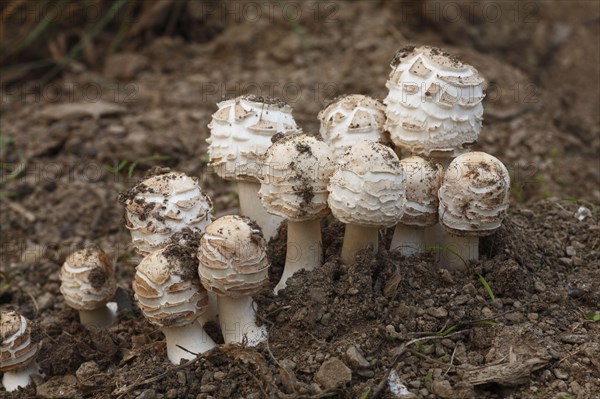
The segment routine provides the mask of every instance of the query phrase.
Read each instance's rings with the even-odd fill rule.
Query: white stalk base
[[[256,315],[254,309],[254,303],[252,297],[232,298],[225,296],[219,296],[218,301],[221,331],[225,344],[234,343],[244,343],[250,346],[255,346],[267,339],[267,331],[266,326],[258,326],[256,323]]]
[[[412,226],[400,224],[397,224],[394,233],[390,247],[390,251],[398,251],[403,257],[408,257],[419,254],[425,251],[425,233],[424,228],[417,226]]]
[[[275,295],[280,290],[286,287],[286,282],[292,275],[301,270],[312,270],[322,265],[322,247],[320,221],[319,219],[299,222],[288,221],[287,228],[287,240],[286,259],[283,273],[281,279],[274,289]]]
[[[106,305],[96,309],[90,310],[79,310],[80,323],[86,327],[103,328],[108,327],[117,322],[117,302],[110,302],[106,304]]]
[[[261,186],[259,182],[243,181],[238,181],[238,194],[240,206],[240,214],[254,220],[262,229],[264,238],[268,241],[275,236],[280,225],[285,220],[280,217],[269,213],[266,211],[259,198],[258,193]]]
[[[437,260],[438,266],[451,270],[466,270],[467,266],[470,261],[477,261],[479,258],[479,237],[475,236],[457,236],[446,234],[442,247],[438,252],[439,255]]]
[[[355,260],[356,255],[359,251],[368,247],[372,250],[372,253],[377,254],[378,250],[378,238],[379,230],[378,228],[358,226],[358,225],[347,224],[345,227],[345,231],[341,255],[342,264],[348,265],[352,264]]]
[[[213,322],[218,323],[218,309],[217,298],[216,294],[212,292],[208,292],[208,297],[209,301],[208,308],[197,319],[201,326],[203,326],[207,323],[212,321]]]
[[[215,343],[199,324],[194,322],[194,323],[179,327],[163,327],[161,330],[165,336],[167,347],[167,355],[170,361],[176,365],[180,364],[181,360],[187,360],[194,359],[197,355],[208,351],[216,347]]]
[[[39,374],[39,367],[36,362],[34,362],[24,369],[20,370],[4,372],[4,375],[2,380],[2,384],[6,390],[6,391],[11,392],[16,390],[20,387],[26,387],[30,384],[31,376],[34,375]]]

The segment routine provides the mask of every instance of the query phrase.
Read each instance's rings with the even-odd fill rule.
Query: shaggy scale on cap
[[[499,227],[507,213],[509,203],[510,185],[509,173],[504,165],[497,158],[482,152],[470,152],[462,155],[454,159],[450,164],[445,174],[443,183],[439,191],[439,215],[441,224],[451,234],[459,236],[483,236],[491,234]]]
[[[476,69],[454,57],[435,47],[423,46],[417,48],[411,47],[400,50],[391,64],[392,71],[386,84],[389,92],[385,100],[387,119],[385,126],[390,133],[392,141],[398,146],[409,149],[412,153],[425,156],[437,156],[454,157],[465,151],[465,148],[477,141],[482,124],[484,89],[484,79],[480,77]]]
[[[390,142],[384,131],[384,126],[386,118],[384,105],[380,101],[364,95],[351,95],[340,98],[320,112],[318,116],[320,123],[320,133],[325,142],[329,144],[336,156],[340,156],[353,145],[361,141]]]
[[[79,310],[91,310],[96,309],[104,305],[112,299],[116,290],[116,282],[114,269],[110,261],[104,251],[98,248],[91,248],[74,252],[70,254],[62,265],[60,274],[61,282],[60,290],[64,297],[67,304],[72,308]]]
[[[3,373],[21,370],[34,363],[37,355],[41,344],[32,342],[31,337],[31,322],[15,311],[1,311],[0,316],[0,369]]]
[[[203,193],[197,179],[178,172],[172,172],[154,176],[138,184],[120,197],[121,202],[126,206],[126,225],[131,233],[134,248],[142,255],[146,255],[165,246],[172,235],[187,227],[198,232],[203,232],[205,228],[212,220],[211,214],[213,206],[209,197]]]
[[[297,126],[292,114],[292,108],[284,102],[276,99],[259,97],[252,96],[242,96],[224,101],[217,104],[219,108],[212,116],[212,120],[208,126],[211,132],[210,137],[207,141],[211,167],[220,177],[230,180],[244,180],[257,181],[261,170],[260,163],[260,158],[271,144],[271,137],[276,134],[281,133],[286,135],[300,133],[301,129]]]

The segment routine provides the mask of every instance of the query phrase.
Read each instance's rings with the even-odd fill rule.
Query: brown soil
[[[138,48],[144,65],[127,81],[111,80],[105,71],[122,67],[107,64],[102,72],[81,65],[44,89],[31,82],[3,91],[1,133],[13,141],[1,147],[0,228],[2,238],[0,307],[17,309],[32,321],[44,343],[38,361],[46,378],[10,396],[0,387],[0,398],[64,397],[69,398],[240,398],[285,397],[392,398],[385,378],[396,375],[417,398],[462,398],[591,399],[600,398],[600,323],[590,319],[600,304],[600,225],[596,209],[600,203],[600,72],[600,6],[595,2],[528,2],[514,14],[519,2],[487,2],[487,20],[479,8],[468,18],[469,2],[421,2],[421,9],[396,1],[324,2],[316,15],[313,2],[294,2],[302,11],[300,36],[280,13],[252,20],[231,16],[203,43],[169,36],[155,39]],[[163,334],[144,320],[133,301],[131,283],[138,257],[133,254],[117,195],[129,188],[156,164],[197,176],[214,203],[217,216],[237,212],[234,186],[206,170],[206,127],[219,99],[246,93],[285,100],[293,106],[296,120],[306,133],[318,132],[317,112],[340,93],[361,93],[383,99],[389,65],[397,50],[412,44],[435,45],[475,66],[489,83],[484,126],[477,148],[499,157],[511,171],[513,196],[509,214],[499,232],[481,241],[482,260],[470,265],[468,273],[440,271],[434,267],[435,253],[405,260],[381,247],[377,258],[363,254],[355,264],[344,267],[338,259],[344,227],[330,217],[323,221],[325,264],[313,273],[298,273],[276,299],[267,288],[257,298],[259,316],[270,328],[269,342],[254,349],[222,346],[187,366],[173,369],[167,360]],[[96,245],[102,247],[117,266],[119,323],[105,331],[88,331],[79,325],[77,312],[67,307],[59,291],[59,268],[70,251]],[[336,357],[352,370],[351,382],[327,390],[318,374],[323,364]],[[285,258],[285,229],[270,245],[272,287],[276,282]],[[461,7],[463,17],[448,22],[443,3]],[[582,222],[574,216],[582,206],[590,211]],[[492,4],[501,10],[501,18],[491,21]],[[493,301],[481,281],[487,281],[495,297]],[[217,326],[207,330],[219,341]],[[9,172],[24,164],[16,177]],[[381,243],[390,243],[391,230]]]

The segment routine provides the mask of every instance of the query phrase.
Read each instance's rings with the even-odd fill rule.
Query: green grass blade
[[[490,286],[483,276],[482,275],[478,273],[477,275],[480,281],[484,287],[490,298],[493,302],[495,300],[495,296]]]

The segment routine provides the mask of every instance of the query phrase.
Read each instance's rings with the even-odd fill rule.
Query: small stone
[[[89,361],[81,364],[75,374],[79,383],[80,384],[86,386],[94,386],[98,384],[98,376],[101,380],[104,376],[100,372],[98,365],[93,361]]]
[[[484,307],[482,310],[482,316],[485,318],[489,318],[493,317],[493,311],[487,307]]]
[[[315,376],[315,380],[326,389],[331,389],[350,382],[352,378],[352,372],[341,360],[335,357],[332,357],[323,363]]]
[[[562,370],[557,368],[558,369],[554,369],[554,375],[559,379],[564,380],[568,379],[568,373]]]
[[[131,337],[132,346],[132,350],[138,350],[142,348],[143,346],[147,344],[147,337],[144,335],[135,335]]]
[[[186,384],[186,376],[184,371],[178,371],[177,374],[176,373],[178,383],[183,386],[184,385]]]
[[[562,342],[570,344],[581,344],[587,341],[588,340],[588,336],[584,334],[571,334],[565,333],[567,334],[561,334],[559,338]]]
[[[351,288],[348,290],[348,294],[351,296],[357,295],[360,292],[359,289],[355,288]]]
[[[175,388],[168,390],[165,395],[166,398],[169,399],[176,399],[178,395],[177,389],[173,389]]]
[[[465,294],[474,295],[478,292],[477,291],[475,287],[472,283],[467,283],[462,289]]]
[[[365,358],[364,356],[355,345],[351,345],[346,352],[347,359],[351,365],[353,365],[356,367],[366,368],[370,366],[369,362]]]
[[[49,399],[70,398],[81,397],[81,393],[76,387],[77,381],[75,377],[66,375],[65,377],[55,377],[36,387],[36,393],[38,398]]]
[[[409,387],[416,389],[420,389],[420,388],[422,384],[420,380],[413,380],[408,382]]]
[[[445,308],[441,307],[437,307],[433,308],[429,308],[425,311],[431,316],[437,318],[444,318],[448,316],[448,312]]]
[[[124,135],[126,132],[125,126],[113,124],[107,127],[107,132],[114,135],[119,136]]]
[[[136,399],[155,399],[156,397],[156,391],[153,389],[146,389],[148,390],[144,390],[141,394],[136,397]]]
[[[567,255],[572,257],[576,255],[577,253],[576,249],[572,246],[567,246],[565,252]]]
[[[207,385],[203,385],[200,387],[200,391],[204,393],[211,393],[217,390],[217,386],[212,384],[205,384]]]
[[[519,323],[523,321],[523,314],[520,312],[512,312],[507,314],[506,313],[505,317],[507,320],[515,323]]]
[[[572,262],[573,266],[578,267],[580,267],[584,265],[585,263],[583,259],[577,256],[575,256],[572,258]]]
[[[544,283],[540,281],[535,281],[534,285],[534,289],[538,292],[544,292],[546,289],[546,287]]]
[[[49,292],[45,292],[44,294],[40,295],[37,299],[37,301],[38,307],[40,311],[44,311],[50,309],[54,304],[56,300],[56,296]]]
[[[572,262],[571,258],[570,258],[563,257],[559,258],[559,263],[560,263],[565,266],[571,266]]]
[[[528,313],[527,317],[529,321],[536,321],[540,318],[539,317],[538,313]]]
[[[226,373],[221,371],[218,371],[214,373],[213,377],[216,381],[220,381],[224,380],[227,374]]]
[[[147,57],[138,53],[118,53],[110,56],[106,59],[104,70],[105,75],[110,79],[127,80],[131,80],[135,78],[137,74],[145,68],[149,61]]]

